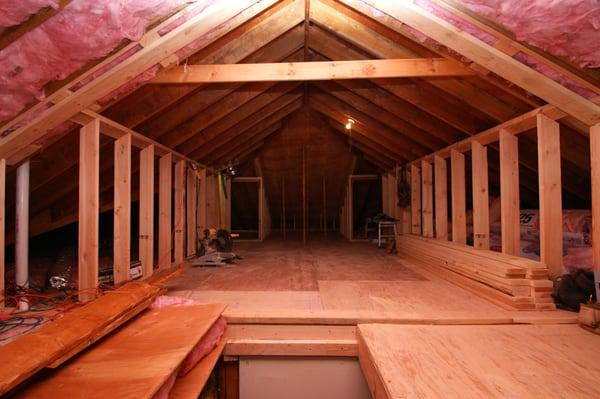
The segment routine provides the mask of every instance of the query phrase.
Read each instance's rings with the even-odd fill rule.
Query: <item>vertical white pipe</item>
[[[28,287],[28,250],[29,228],[29,187],[30,165],[29,160],[17,168],[16,199],[16,223],[15,246],[16,282],[17,286]],[[24,301],[19,301],[19,310],[28,310],[28,303]]]

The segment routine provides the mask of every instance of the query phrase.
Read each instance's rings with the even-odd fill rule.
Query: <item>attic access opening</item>
[[[261,240],[261,235],[260,229],[261,223],[261,208],[262,200],[261,196],[262,178],[233,178],[231,184],[231,232],[239,235],[239,240]]]
[[[352,234],[354,239],[370,239],[369,230],[367,224],[368,220],[381,213],[383,209],[382,196],[382,184],[381,177],[376,175],[358,175],[350,177],[350,181],[352,193]]]

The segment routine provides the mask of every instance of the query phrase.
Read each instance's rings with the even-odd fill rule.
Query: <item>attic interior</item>
[[[600,311],[600,206],[600,8],[596,1],[534,2],[479,0],[421,0],[393,2],[374,0],[130,0],[8,0],[0,4],[0,357],[0,395],[11,397],[225,398],[582,397],[599,397]]]

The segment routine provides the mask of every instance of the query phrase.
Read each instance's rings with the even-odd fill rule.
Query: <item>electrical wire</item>
[[[4,320],[0,320],[0,342],[8,340],[20,335],[25,334],[35,329],[44,323],[45,321],[44,317],[38,316],[15,316]],[[14,332],[18,331],[18,333]]]

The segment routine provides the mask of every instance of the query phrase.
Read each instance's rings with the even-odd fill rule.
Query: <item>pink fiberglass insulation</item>
[[[514,32],[518,40],[527,42],[557,55],[567,56],[583,67],[600,67],[600,0],[534,0],[530,1],[514,0],[459,0],[477,14],[492,18]],[[493,46],[497,40],[494,36],[480,29],[431,0],[412,0],[416,5],[488,44]],[[527,54],[519,53],[513,58],[582,96],[589,99],[598,95],[582,87],[566,76],[546,65],[540,63]],[[417,41],[431,47],[440,48],[444,46],[406,24],[405,27]],[[372,11],[376,15],[386,15],[363,0],[353,0]],[[464,62],[470,62],[467,58],[448,48],[448,52]]]
[[[0,31],[1,29],[17,25],[28,19],[30,15],[37,13],[40,10],[46,7],[58,8],[58,0],[4,0],[0,2]]]
[[[595,0],[457,0],[477,14],[490,18],[497,22],[515,34],[517,40],[523,41],[536,46],[555,55],[568,57],[582,67],[600,67],[600,2]]]
[[[108,55],[123,39],[139,40],[145,31],[145,27],[154,19],[167,14],[190,0],[131,0],[125,1],[103,0],[73,0],[65,9],[5,48],[0,51],[0,121],[14,116],[35,98],[44,99],[43,87],[50,81],[63,79],[80,68],[87,62]]]
[[[571,79],[546,65],[539,62],[529,55],[522,52],[515,54],[514,58],[526,65],[566,87],[585,98],[591,99],[599,95],[594,92],[580,86]]]
[[[188,354],[177,371],[173,373],[170,377],[153,397],[153,399],[167,399],[177,376],[183,377],[190,371],[219,344],[225,332],[227,323],[223,317],[219,317],[202,337],[200,340]],[[158,296],[150,306],[150,309],[158,309],[168,307],[179,307],[196,306],[202,304],[200,302],[186,298],[173,296]]]

